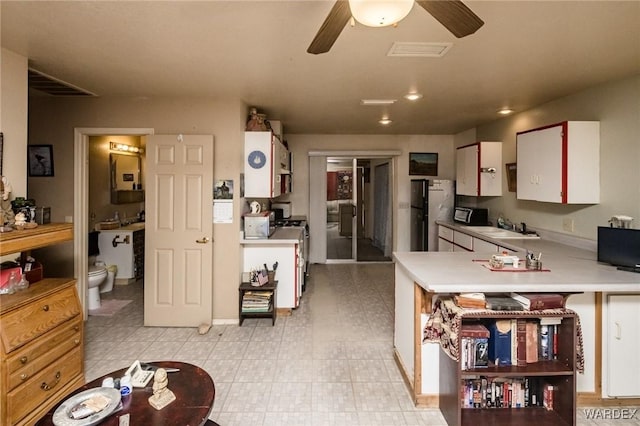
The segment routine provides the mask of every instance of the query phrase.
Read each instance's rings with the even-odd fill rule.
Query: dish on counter
[[[53,424],[57,426],[93,426],[98,424],[116,411],[121,401],[121,395],[119,389],[104,387],[98,387],[83,391],[65,400],[55,411],[52,418]],[[105,397],[108,401],[106,406],[100,410],[83,418],[73,418],[71,412],[85,402],[94,399],[101,399]]]

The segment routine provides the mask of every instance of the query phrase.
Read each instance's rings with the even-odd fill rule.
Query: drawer
[[[82,359],[83,355],[81,349],[79,348],[74,350],[63,359],[60,359],[56,362],[35,375],[29,381],[9,392],[6,398],[6,406],[9,419],[9,424],[14,424],[42,405],[51,398],[56,397],[59,399],[65,395],[58,395],[58,390],[64,387],[69,383],[77,379],[81,372]]]
[[[61,291],[35,301],[21,309],[5,314],[0,320],[0,333],[5,353],[9,353],[53,329],[63,323],[72,319],[80,314],[80,310],[75,293],[75,287],[70,287]]]
[[[53,363],[59,358],[74,349],[82,346],[82,317],[80,315],[70,323],[64,325],[41,337],[38,341],[17,350],[7,357],[8,385],[8,391],[27,381],[44,368]]]
[[[438,230],[438,236],[448,241],[453,242],[453,233],[454,231],[450,228],[443,226],[439,225]]]
[[[457,231],[454,231],[454,237],[453,242],[457,245],[466,249],[470,251],[473,251],[473,237],[467,234],[462,233]]]

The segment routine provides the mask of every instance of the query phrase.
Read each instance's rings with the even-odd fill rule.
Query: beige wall
[[[563,229],[563,218],[574,219],[574,236],[595,240],[597,236],[597,226],[607,226],[607,220],[614,214],[625,214],[635,218],[634,228],[640,227],[640,75],[623,80],[607,83],[579,93],[559,99],[515,115],[477,128],[477,140],[503,140],[503,163],[516,162],[515,133],[522,131],[567,120],[584,121],[600,121],[600,166],[601,202],[596,205],[565,205],[517,200],[514,192],[507,192],[506,175],[503,179],[503,196],[479,201],[480,205],[490,208],[490,216],[495,217],[501,212],[514,223],[526,222],[528,226],[566,233]]]
[[[29,144],[46,143],[54,144],[55,177],[46,179],[46,183],[40,178],[29,178],[29,195],[37,200],[38,204],[52,206],[52,221],[63,221],[65,217],[73,214],[74,195],[73,190],[73,158],[74,128],[153,128],[156,134],[213,134],[215,138],[214,161],[214,179],[232,179],[238,183],[243,161],[243,135],[248,107],[239,101],[217,101],[202,98],[141,99],[71,99],[33,98],[29,110]],[[235,198],[234,203],[235,212],[233,224],[214,224],[214,256],[213,260],[214,276],[214,318],[237,318],[237,288],[240,270],[240,249],[239,240],[240,198]],[[60,256],[73,260],[73,247],[63,246],[58,251]],[[73,263],[66,263],[66,270],[58,273],[69,275],[73,274]]]

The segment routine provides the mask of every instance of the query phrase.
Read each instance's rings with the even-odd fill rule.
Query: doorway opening
[[[390,184],[390,158],[380,158],[326,157],[326,164],[326,212],[326,262],[382,262],[391,261],[390,257],[392,241]]]

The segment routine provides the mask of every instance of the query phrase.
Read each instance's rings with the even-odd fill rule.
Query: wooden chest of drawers
[[[75,279],[45,279],[31,286],[26,290],[10,295],[0,295],[0,335],[2,359],[0,365],[0,425],[31,425],[74,389],[84,384],[84,367],[83,322],[82,309],[76,292]]]

